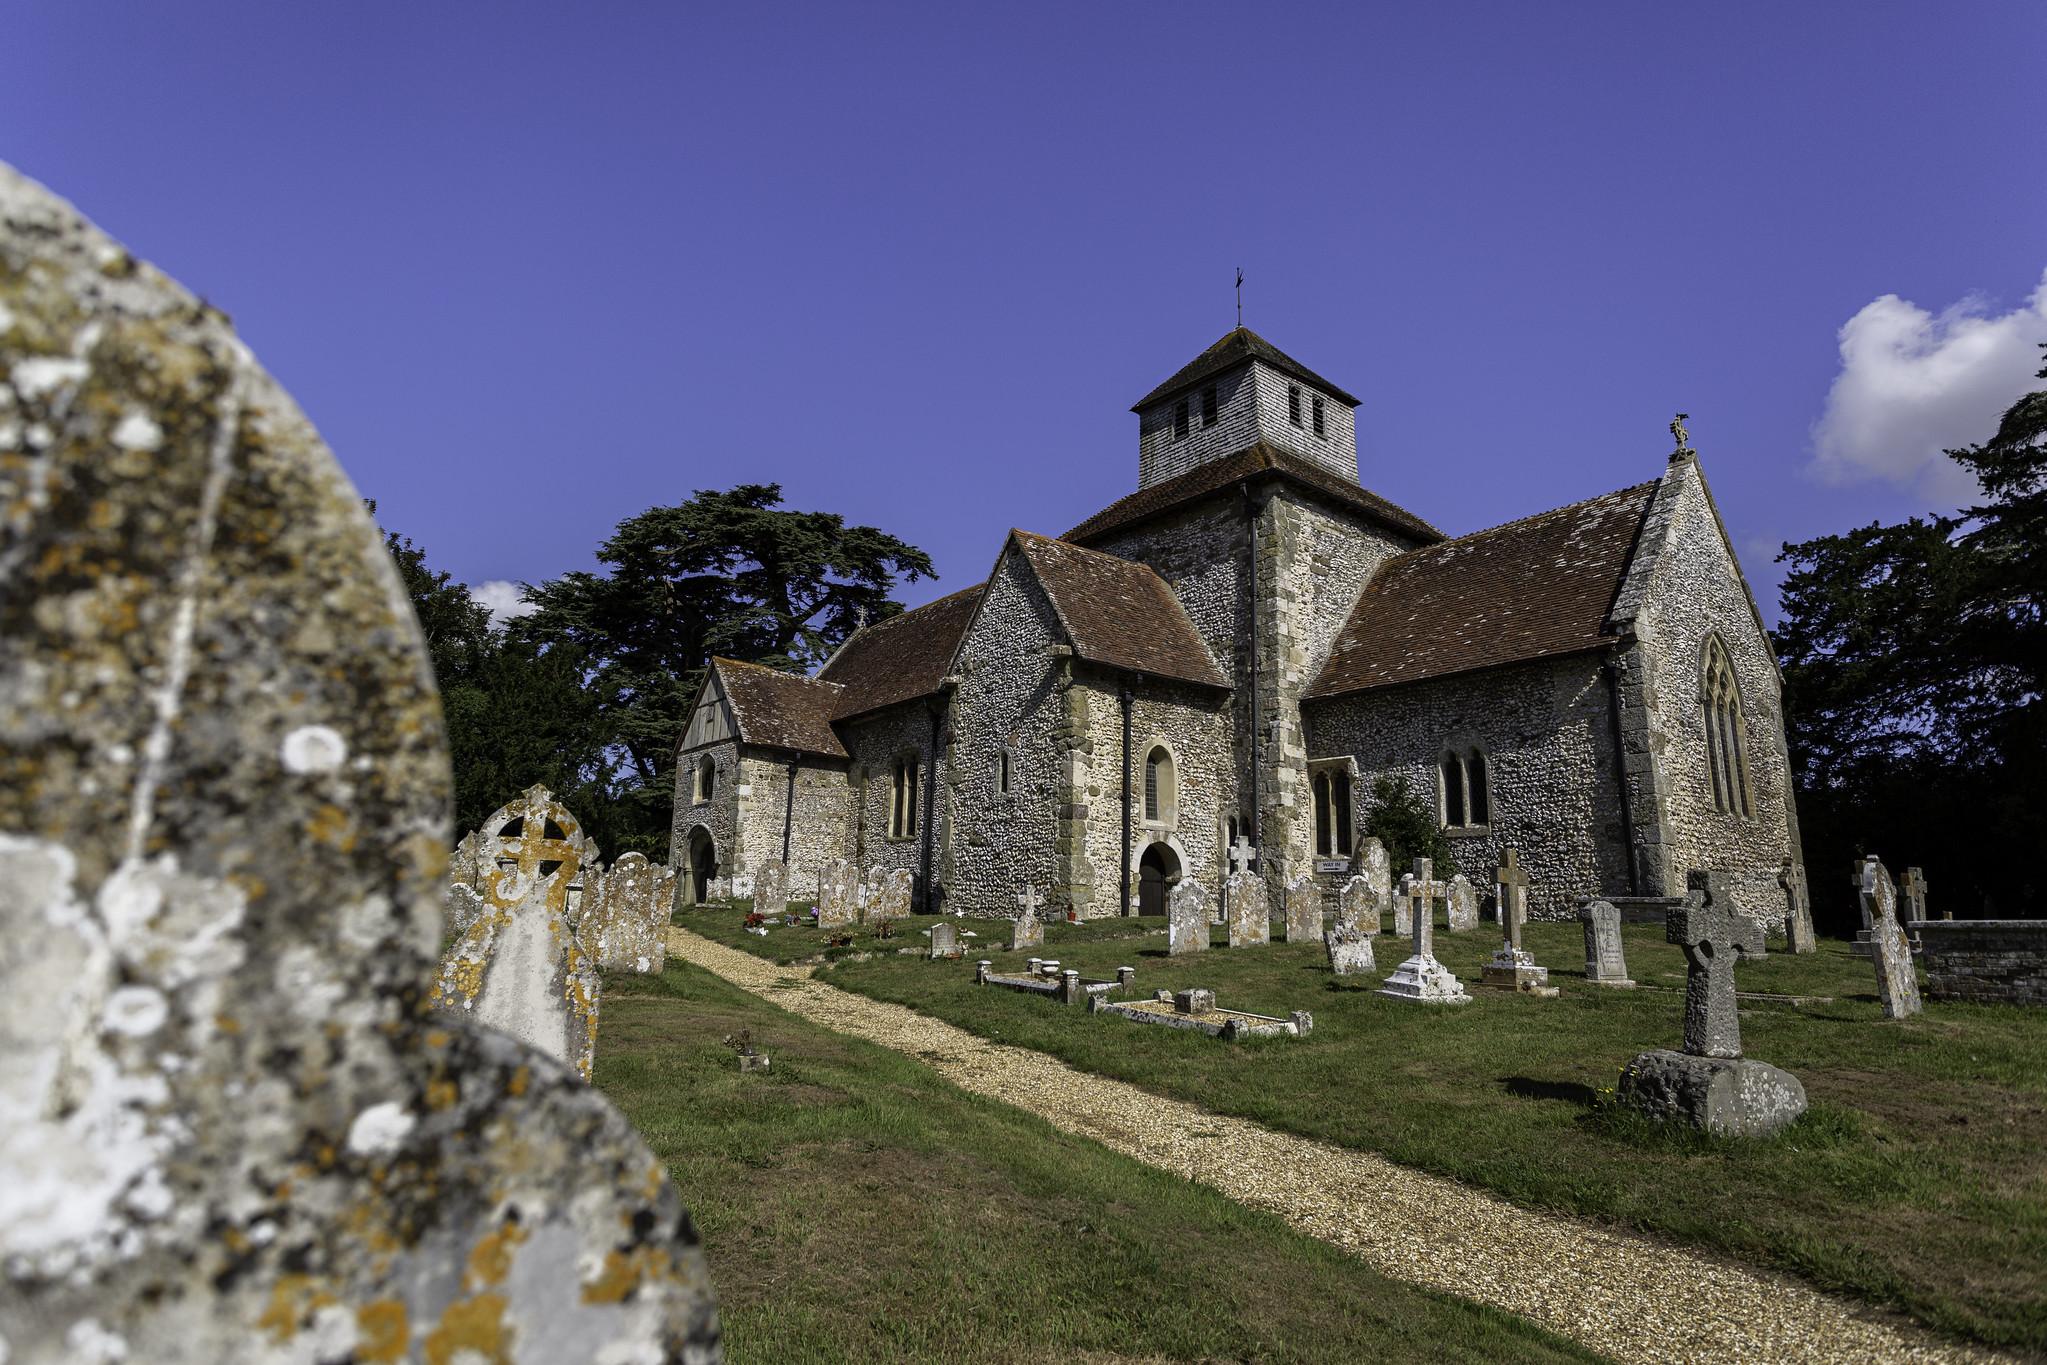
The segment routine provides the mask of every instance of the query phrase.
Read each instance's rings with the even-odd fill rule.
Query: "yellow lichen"
[[[385,1298],[372,1301],[361,1306],[356,1313],[359,1337],[353,1352],[355,1360],[372,1363],[395,1362],[403,1359],[409,1340],[409,1318],[404,1302],[394,1298]]]
[[[423,1343],[424,1356],[429,1365],[451,1365],[462,1352],[472,1352],[491,1365],[510,1365],[510,1337],[503,1319],[506,1300],[501,1294],[485,1293],[449,1305]]]
[[[515,1098],[523,1096],[530,1081],[530,1069],[524,1065],[520,1065],[515,1071],[507,1083],[506,1090],[508,1095]]]
[[[465,1276],[465,1285],[472,1293],[491,1286],[501,1284],[509,1273],[516,1248],[529,1235],[522,1224],[509,1222],[482,1237],[470,1251]]]
[[[608,1252],[597,1278],[582,1287],[582,1302],[594,1304],[615,1304],[623,1302],[638,1285],[650,1278],[667,1278],[672,1272],[672,1261],[667,1251],[659,1246],[643,1245],[628,1253],[614,1249]]]
[[[295,1337],[307,1315],[318,1309],[336,1303],[337,1299],[331,1292],[318,1288],[312,1277],[301,1274],[281,1275],[273,1286],[269,1305],[257,1321],[258,1327],[269,1331],[274,1341],[281,1344]]]
[[[435,1111],[443,1111],[453,1106],[459,1098],[459,1089],[454,1081],[444,1078],[438,1078],[428,1083],[425,1090],[425,1100],[429,1109]]]

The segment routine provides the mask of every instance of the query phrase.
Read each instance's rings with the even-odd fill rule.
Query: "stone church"
[[[1348,874],[1376,778],[1393,775],[1436,812],[1460,868],[1482,886],[1507,845],[1531,874],[1530,913],[1565,918],[1581,897],[1682,895],[1688,868],[1729,873],[1746,912],[1781,920],[1780,868],[1801,859],[1773,649],[1695,455],[1681,444],[1655,479],[1455,539],[1360,485],[1352,395],[1239,326],[1138,401],[1138,488],[1055,538],[1012,530],[983,583],[858,630],[812,679],[721,658],[710,666],[681,744],[671,864],[686,868],[685,901],[774,857],[787,860],[799,895],[834,858],[914,872],[920,910],[1008,916],[1027,882],[1055,908],[1088,917],[1162,911],[1169,886],[1188,876],[1215,885],[1240,838],[1270,881],[1310,868],[1332,889]]]

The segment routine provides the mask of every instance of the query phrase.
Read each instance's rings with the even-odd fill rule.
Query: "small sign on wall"
[[[737,794],[741,796],[750,796],[752,792],[751,784],[747,783],[741,783],[737,788]]]
[[[1348,859],[1319,859],[1315,864],[1317,872],[1326,873],[1342,872],[1348,870],[1350,864]]]

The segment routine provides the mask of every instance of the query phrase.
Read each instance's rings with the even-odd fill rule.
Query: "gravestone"
[[[1434,879],[1432,859],[1416,859],[1413,872],[1403,878],[1401,890],[1410,902],[1411,955],[1399,965],[1378,993],[1397,999],[1414,1002],[1459,1004],[1471,1001],[1457,977],[1433,957],[1433,903],[1447,894],[1447,885]]]
[[[1685,904],[1666,913],[1666,938],[1684,950],[1687,966],[1683,1052],[1660,1049],[1639,1054],[1625,1068],[1617,1091],[1620,1099],[1657,1119],[1688,1124],[1720,1136],[1767,1136],[1796,1120],[1808,1106],[1801,1081],[1776,1067],[1742,1057],[1734,969],[1739,958],[1764,956],[1766,939],[1762,924],[1740,915],[1721,873],[1692,871]]]
[[[445,952],[432,1002],[436,1009],[475,1018],[571,1066],[587,1080],[593,1064],[600,1000],[597,969],[568,912],[568,888],[579,874],[587,848],[575,819],[538,783],[484,821],[485,859],[491,865],[480,890],[486,910]]]
[[[888,873],[882,880],[874,914],[877,919],[908,919],[912,912],[914,881],[914,873],[908,869],[897,869]]]
[[[480,832],[472,831],[464,836],[456,845],[451,855],[447,876],[450,884],[464,884],[473,888],[480,885],[483,875],[481,860],[482,837]]]
[[[756,913],[779,918],[787,913],[790,882],[788,865],[781,860],[770,858],[759,865],[754,874],[753,909]]]
[[[1580,918],[1583,926],[1586,966],[1585,972],[1588,982],[1605,987],[1631,988],[1636,984],[1628,977],[1620,928],[1622,920],[1620,911],[1608,900],[1594,900],[1581,907]]]
[[[1362,877],[1375,893],[1379,905],[1383,907],[1392,897],[1393,881],[1390,862],[1386,850],[1378,837],[1367,837],[1359,843],[1357,855],[1357,875]]]
[[[1778,883],[1785,892],[1787,909],[1785,927],[1787,946],[1793,954],[1813,953],[1817,950],[1816,937],[1811,916],[1809,892],[1804,866],[1787,860],[1779,874]]]
[[[1376,935],[1382,929],[1382,908],[1386,897],[1382,896],[1364,875],[1353,875],[1344,885],[1339,893],[1338,902],[1337,924],[1355,929],[1362,933]]]
[[[601,926],[596,953],[600,968],[658,974],[664,969],[669,909],[655,865],[638,852],[627,852],[604,872],[594,920]]]
[[[472,884],[457,882],[449,885],[447,893],[446,914],[449,931],[459,937],[481,916],[485,909],[484,900]]]
[[[1471,881],[1461,872],[1448,879],[1444,894],[1446,926],[1449,932],[1458,933],[1475,929],[1480,921],[1478,892]]]
[[[214,311],[114,244],[43,188],[0,166],[0,373],[10,389],[10,420],[46,433],[0,477],[15,480],[0,530],[0,1091],[0,1335],[9,1363],[424,1359],[430,1342],[490,1341],[503,1362],[717,1358],[718,1326],[707,1270],[673,1185],[621,1115],[568,1069],[489,1029],[421,1012],[440,942],[450,789],[441,715],[419,629],[377,529],[309,423]]]
[[[1210,946],[1212,916],[1211,899],[1205,888],[1191,878],[1184,877],[1172,889],[1169,895],[1169,955],[1179,955],[1206,950]]]
[[[1038,897],[1034,885],[1027,885],[1025,892],[1016,896],[1020,909],[1019,915],[1013,920],[1010,948],[1014,950],[1042,945],[1044,941],[1044,926],[1037,912],[1042,903]]]
[[[653,880],[651,898],[661,917],[661,931],[664,941],[664,954],[667,927],[673,923],[673,916],[677,908],[676,901],[678,886],[678,879],[674,869],[664,864],[656,863],[651,868]]]
[[[817,925],[822,930],[837,930],[852,927],[859,922],[857,899],[859,886],[857,869],[849,859],[838,859],[827,864],[821,873],[819,898],[817,906]]]
[[[932,927],[928,959],[932,960],[947,959],[960,956],[961,952],[959,945],[957,926],[948,921],[942,921]]]
[[[1415,901],[1412,890],[1413,873],[1405,873],[1391,896],[1393,912],[1394,933],[1398,936],[1409,936],[1412,932],[1412,918]]]
[[[856,896],[860,923],[873,923],[885,918],[881,909],[884,884],[888,873],[881,865],[875,864],[868,868],[857,889]]]
[[[1886,1018],[1902,1018],[1921,1012],[1923,1006],[1912,954],[1897,916],[1897,896],[1889,874],[1878,859],[1872,855],[1864,860],[1858,892],[1864,915],[1872,925],[1873,962],[1875,967],[1880,1005]]]
[[[1264,879],[1260,873],[1240,870],[1230,876],[1226,885],[1228,945],[1232,949],[1263,945],[1270,941],[1270,913]]]
[[[1547,983],[1547,969],[1537,965],[1532,955],[1523,947],[1522,936],[1527,914],[1527,901],[1530,879],[1518,862],[1518,851],[1512,847],[1503,848],[1501,864],[1495,869],[1496,898],[1503,934],[1503,945],[1481,969],[1481,983],[1489,987],[1512,990],[1545,998],[1555,998],[1560,992]]]
[[[1362,974],[1376,970],[1372,928],[1360,922],[1339,920],[1323,937],[1332,973],[1338,976]]]
[[[1303,942],[1318,942],[1321,938],[1322,916],[1320,891],[1311,872],[1302,872],[1288,879],[1284,884],[1286,941],[1290,943]]]
[[[1911,927],[1928,919],[1926,904],[1927,883],[1923,871],[1917,867],[1908,867],[1897,887],[1899,901],[1898,916],[1907,927],[1907,936],[1915,953],[1921,948],[1919,933]]]

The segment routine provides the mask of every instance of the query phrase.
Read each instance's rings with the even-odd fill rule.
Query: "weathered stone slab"
[[[1174,885],[1169,896],[1168,953],[1174,955],[1205,951],[1210,945],[1212,917],[1211,899],[1205,888],[1191,878],[1184,878]]]
[[[1378,903],[1383,906],[1392,899],[1393,880],[1389,858],[1381,841],[1375,837],[1365,837],[1359,844],[1356,858],[1358,873],[1377,895]]]
[[[1811,953],[1817,951],[1816,934],[1813,926],[1806,873],[1802,864],[1787,862],[1779,876],[1779,884],[1785,889],[1787,900],[1786,933],[1789,950],[1795,954]]]
[[[1341,921],[1326,933],[1324,941],[1333,975],[1342,976],[1362,974],[1376,970],[1376,964],[1372,931],[1368,926]]]
[[[870,865],[857,888],[856,897],[860,922],[864,924],[877,922],[886,917],[882,911],[883,891],[888,872],[880,864]]]
[[[1041,903],[1034,886],[1028,886],[1016,898],[1020,908],[1019,914],[1012,922],[1011,946],[1012,950],[1043,945],[1044,939],[1044,927],[1038,913]]]
[[[592,914],[586,911],[585,920],[597,926],[594,955],[600,968],[657,974],[664,969],[669,911],[654,864],[639,852],[626,852],[603,874],[601,895]],[[592,934],[585,928],[579,936],[590,943]]]
[[[484,913],[485,907],[484,901],[473,885],[461,882],[449,884],[447,895],[447,921],[450,931],[459,937]]]
[[[886,874],[880,884],[880,889],[873,912],[876,919],[908,919],[912,913],[914,882],[914,873],[908,869],[897,869]]]
[[[1226,884],[1228,936],[1228,945],[1233,949],[1267,944],[1270,940],[1270,909],[1262,874],[1246,871],[1231,874]]]
[[[1284,885],[1286,942],[1320,942],[1322,931],[1321,893],[1312,873],[1303,872],[1290,877]]]
[[[1337,925],[1349,927],[1366,934],[1378,934],[1383,928],[1383,907],[1388,897],[1381,895],[1366,877],[1361,874],[1349,878],[1339,893],[1338,902]]]
[[[790,888],[789,868],[782,860],[770,858],[759,865],[754,874],[753,907],[755,912],[777,918],[786,915]]]
[[[942,921],[932,927],[928,959],[935,960],[957,957],[961,955],[957,927],[949,921]]]
[[[821,874],[817,924],[821,930],[835,930],[856,926],[859,922],[858,894],[859,890],[858,870],[850,860],[840,859],[828,863]]]
[[[6,427],[43,434],[1,455],[0,684],[0,1327],[9,1365],[120,1359],[170,1363],[424,1359],[480,1343],[500,1362],[717,1359],[718,1326],[704,1259],[663,1168],[616,1111],[569,1070],[495,1031],[420,1010],[443,932],[449,783],[441,717],[418,628],[378,532],[310,425],[215,312],[122,250],[41,188],[0,166],[0,377],[10,393]]]
[[[1479,897],[1475,886],[1464,874],[1458,873],[1448,880],[1445,895],[1446,928],[1453,933],[1465,932],[1475,929],[1480,921]]]
[[[1888,872],[1874,855],[1864,859],[1858,890],[1862,909],[1871,927],[1872,959],[1876,972],[1879,1001],[1886,1018],[1900,1018],[1919,1013],[1924,1007],[1910,948],[1897,917],[1896,892]]]
[[[1583,926],[1586,963],[1586,980],[1596,985],[1619,988],[1632,988],[1635,984],[1628,976],[1620,930],[1621,912],[1607,900],[1594,900],[1581,907],[1580,918]]]

